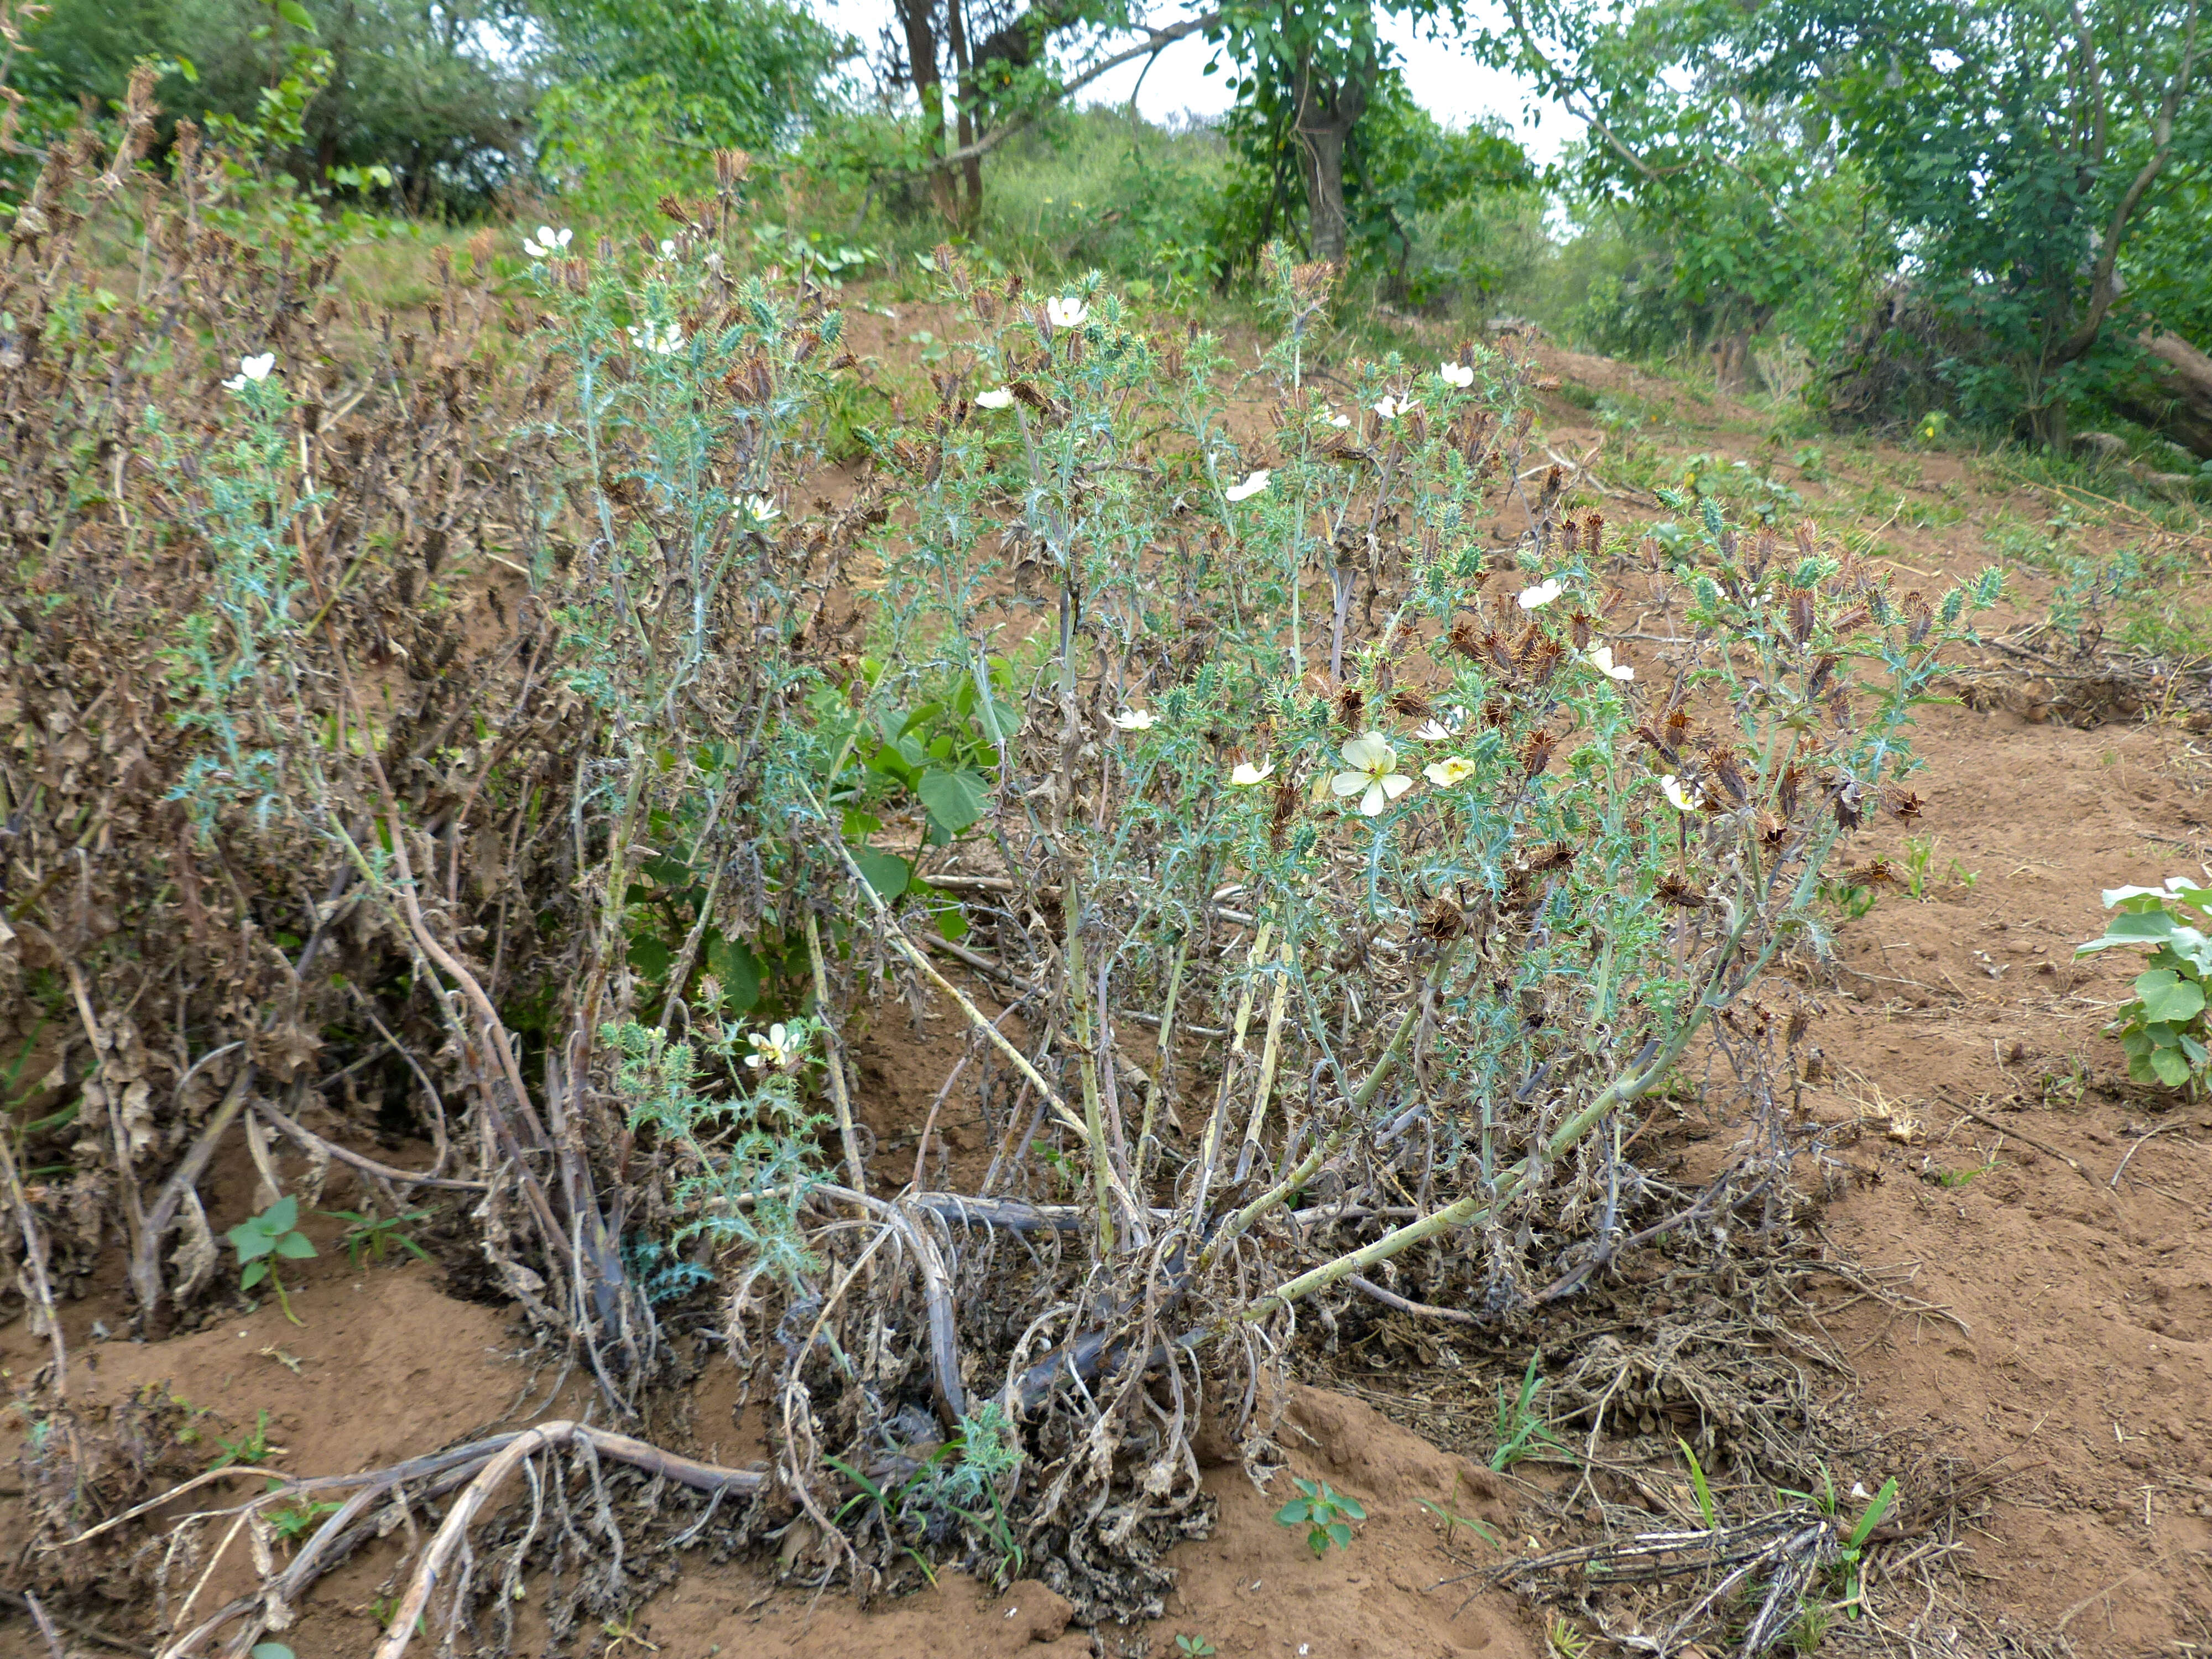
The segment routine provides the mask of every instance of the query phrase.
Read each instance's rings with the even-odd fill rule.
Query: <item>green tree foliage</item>
[[[826,83],[837,67],[857,53],[858,43],[820,21],[811,9],[776,0],[538,0],[532,9],[552,44],[540,65],[548,76],[611,116],[640,97],[661,116],[659,143],[703,154],[720,145],[765,152],[784,146],[827,109]]]
[[[1503,274],[1490,249],[1470,240],[1476,206],[1499,195],[1533,189],[1536,174],[1523,149],[1493,125],[1449,131],[1414,102],[1398,67],[1385,58],[1366,64],[1356,44],[1333,50],[1334,69],[1314,71],[1340,88],[1334,106],[1341,113],[1357,106],[1357,118],[1346,122],[1336,161],[1317,170],[1307,137],[1316,103],[1297,90],[1299,52],[1310,69],[1325,50],[1291,44],[1287,61],[1279,55],[1279,43],[1256,31],[1245,43],[1255,61],[1232,84],[1240,95],[1224,125],[1237,161],[1224,190],[1218,244],[1223,276],[1253,263],[1269,240],[1299,231],[1315,258],[1352,259],[1385,273],[1398,295],[1425,301],[1450,291],[1486,299]]]
[[[2194,320],[2201,284],[2181,260],[2201,247],[2201,204],[2212,136],[2196,0],[2106,0],[2080,7],[2048,0],[1795,0],[1750,9],[1710,0],[1665,0],[1622,15],[1574,1],[1515,9],[1511,55],[1590,124],[1595,170],[1647,214],[1704,216],[1698,204],[1725,202],[1733,174],[1758,201],[1732,240],[1771,250],[1762,275],[1784,278],[1837,240],[1893,282],[1892,308],[1919,320],[1924,357],[1967,413],[2063,443],[2069,405],[2124,373],[2159,298]],[[1801,207],[1828,181],[1845,196],[1860,179],[1869,191],[1858,223],[1831,204],[1831,234],[1802,238],[1821,218]],[[1685,266],[1686,295],[1697,289],[1695,263]]]
[[[108,105],[121,100],[132,64],[147,58],[168,66],[155,91],[164,111],[164,142],[179,117],[206,124],[218,116],[251,123],[261,112],[265,92],[295,72],[295,52],[306,44],[330,55],[330,78],[302,112],[300,142],[281,161],[300,179],[324,185],[336,170],[385,167],[393,176],[394,204],[416,212],[480,210],[512,175],[526,139],[527,85],[489,50],[521,27],[523,16],[505,0],[292,0],[273,6],[258,0],[65,0],[28,29],[16,76],[36,108],[70,119],[82,96]]]

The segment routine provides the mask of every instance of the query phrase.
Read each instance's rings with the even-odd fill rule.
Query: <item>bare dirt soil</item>
[[[2050,690],[1996,652],[1960,678],[1961,705],[1926,710],[1917,735],[1925,814],[1909,833],[1935,840],[1923,896],[1882,885],[1871,911],[1838,925],[1835,960],[1795,969],[1821,1006],[1806,1097],[1835,1131],[1828,1166],[1806,1171],[1821,1250],[1858,1268],[1803,1304],[1804,1332],[1845,1365],[1811,1374],[1822,1397],[1867,1431],[1839,1483],[1942,1467],[1967,1495],[1936,1569],[1915,1573],[1910,1548],[1875,1555],[1870,1626],[1830,1637],[1842,1651],[2177,1656],[2212,1650],[2212,1105],[2130,1085],[2103,1025],[2134,967],[2122,960],[2073,961],[2074,945],[2101,931],[2100,888],[2207,872],[2212,749],[2182,714],[2078,726],[2051,718]],[[1263,1494],[1225,1450],[1206,1477],[1219,1525],[1172,1553],[1180,1579],[1164,1619],[1148,1629],[1083,1631],[1052,1590],[1026,1577],[1000,1595],[959,1576],[871,1605],[778,1585],[777,1561],[695,1552],[650,1570],[665,1581],[631,1622],[577,1633],[569,1650],[668,1659],[1176,1652],[1179,1636],[1227,1656],[1538,1656],[1550,1613],[1467,1574],[1571,1535],[1573,1472],[1559,1466],[1496,1476],[1484,1466],[1488,1380],[1526,1359],[1462,1329],[1415,1355],[1357,1343],[1304,1359],[1279,1434],[1288,1461]],[[92,1296],[65,1310],[76,1407],[88,1418],[151,1385],[204,1411],[209,1454],[264,1425],[266,1466],[308,1474],[369,1468],[507,1425],[586,1412],[588,1392],[527,1352],[516,1321],[431,1263],[348,1263],[330,1223],[291,1291],[297,1323],[269,1301],[157,1344],[99,1340],[120,1299]],[[1872,444],[1835,447],[1829,481],[1796,483],[1832,532],[1877,488],[1899,498],[1879,550],[1917,582],[1973,572],[1995,515],[2047,519],[2052,501],[1975,466]],[[859,1044],[875,1169],[894,1184],[910,1176],[924,1122],[962,1042],[925,1004],[911,1024],[892,1012]],[[1633,393],[1673,410],[1661,448],[1748,458],[1784,471],[1751,411],[1600,360],[1546,351],[1563,385]],[[322,1583],[290,1635],[301,1659],[368,1654],[407,1535],[403,1528]],[[759,1454],[726,1371],[711,1364],[666,1428],[702,1455],[742,1464]],[[1273,1516],[1297,1475],[1328,1481],[1368,1510],[1354,1547],[1317,1559]],[[1677,1097],[1650,1131],[1688,1159],[1725,1159],[1729,1136],[1694,1098]],[[144,1608],[101,1606],[96,1588],[70,1613],[72,1650],[128,1651]],[[941,1112],[936,1182],[958,1187],[991,1157],[955,1097]],[[1547,410],[1553,447],[1608,476],[1589,411],[1563,398]],[[222,1171],[209,1210],[217,1232],[254,1212],[252,1166]],[[213,1607],[252,1583],[246,1547],[214,1563],[195,1604]],[[46,1356],[19,1322],[0,1334],[0,1364],[18,1389]],[[860,348],[891,354],[927,309],[902,307],[902,319],[858,319]],[[2043,613],[2049,585],[2019,574],[1992,633]],[[26,1615],[0,1605],[0,1656],[47,1653]],[[1634,1446],[1597,1442],[1613,1469],[1655,1469],[1669,1448],[1647,1435]],[[1905,862],[1905,830],[1871,830],[1854,855]],[[1660,517],[1647,496],[1626,488],[1607,495],[1609,518]],[[1933,501],[1954,509],[1944,528],[1915,527],[1903,506]],[[0,1507],[11,1549],[26,1539],[20,1503]],[[1681,1488],[1679,1465],[1648,1506],[1665,1515]],[[2084,538],[2108,548],[2131,533],[2124,516]],[[1445,1528],[1423,1499],[1492,1528]],[[352,1200],[343,1170],[324,1192],[325,1208]],[[519,1651],[545,1646],[525,1607]],[[219,1483],[172,1506],[220,1501]]]

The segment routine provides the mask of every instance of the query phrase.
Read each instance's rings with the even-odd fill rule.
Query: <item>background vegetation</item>
[[[1493,33],[1419,0],[1401,9],[1561,101],[1587,125],[1557,167],[1540,170],[1502,130],[1445,131],[1412,101],[1370,0],[1230,6],[1151,28],[1119,0],[898,1],[879,41],[847,39],[783,0],[190,0],[177,4],[67,0],[13,21],[20,133],[5,178],[20,200],[40,152],[89,107],[113,107],[134,65],[154,64],[161,115],[149,161],[161,166],[179,118],[255,136],[277,184],[331,206],[349,235],[411,234],[487,220],[649,230],[660,198],[707,189],[715,147],[744,148],[775,185],[782,228],[833,258],[906,263],[949,234],[992,265],[1047,275],[1104,270],[1163,303],[1242,303],[1263,245],[1278,237],[1347,266],[1346,295],[1439,316],[1528,316],[1575,345],[1710,372],[1724,389],[1781,394],[1827,422],[1913,428],[1933,412],[1963,432],[2066,448],[2084,428],[2102,428],[2171,473],[2212,453],[2212,374],[2203,285],[2212,104],[2204,93],[2196,0],[2121,0],[2080,9],[2039,0],[1813,0],[1754,10],[1692,0],[1602,9],[1576,0],[1515,4]],[[1070,108],[1098,71],[1196,32],[1212,41],[1236,105],[1220,123],[1162,128],[1123,110]]]

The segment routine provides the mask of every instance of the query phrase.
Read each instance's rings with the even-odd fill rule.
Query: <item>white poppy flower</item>
[[[273,352],[241,358],[240,364],[240,374],[222,382],[226,389],[234,392],[242,392],[247,384],[262,382],[267,380],[274,369],[276,357]]]
[[[1472,761],[1462,757],[1452,756],[1424,767],[1425,775],[1437,787],[1452,787],[1475,774],[1476,768]]]
[[[1471,388],[1474,380],[1474,371],[1472,367],[1448,362],[1440,364],[1437,373],[1440,379],[1448,385],[1461,389]]]
[[[741,506],[742,514],[756,526],[765,526],[781,516],[780,509],[771,497],[766,495],[754,495],[745,498]]]
[[[573,238],[573,230],[564,228],[557,231],[542,224],[524,241],[526,253],[532,258],[550,258],[566,250]]]
[[[1089,318],[1087,305],[1079,296],[1067,295],[1050,298],[1047,301],[1046,309],[1048,320],[1054,327],[1071,328],[1081,326]]]
[[[1152,729],[1156,723],[1156,717],[1147,710],[1130,710],[1125,709],[1109,717],[1111,723],[1124,732],[1143,732]]]
[[[1431,742],[1449,740],[1463,727],[1466,717],[1464,710],[1455,708],[1447,708],[1442,711],[1441,718],[1432,716],[1425,721],[1414,734],[1419,740]]]
[[[787,1070],[801,1057],[802,1050],[793,1032],[783,1023],[772,1024],[766,1035],[757,1032],[748,1033],[747,1040],[753,1051],[745,1057],[747,1066],[756,1070],[765,1068]]]
[[[1525,611],[1533,611],[1555,601],[1565,590],[1562,583],[1555,578],[1549,578],[1537,585],[1521,591],[1517,599],[1518,606]]]
[[[659,257],[664,260],[674,258],[677,252],[677,244],[673,240],[665,239],[659,243]]]
[[[1265,491],[1268,487],[1271,476],[1270,470],[1255,470],[1248,476],[1243,483],[1229,487],[1224,492],[1226,499],[1231,502],[1240,502]]]
[[[1418,400],[1386,395],[1372,405],[1374,412],[1383,420],[1396,419],[1419,407]]]
[[[1255,764],[1249,763],[1240,763],[1233,769],[1230,781],[1233,787],[1248,787],[1256,786],[1273,774],[1275,769],[1273,761]]]
[[[1697,811],[1702,802],[1702,793],[1694,785],[1686,790],[1676,775],[1663,775],[1661,781],[1662,791],[1670,803],[1679,811],[1687,812]]]
[[[1622,682],[1632,681],[1635,676],[1632,665],[1614,663],[1610,646],[1600,645],[1589,654],[1593,666],[1611,679]]]
[[[1389,802],[1413,787],[1413,779],[1395,773],[1395,749],[1380,731],[1371,731],[1343,744],[1340,752],[1347,767],[1357,769],[1334,775],[1330,787],[1338,797],[1361,795],[1359,811],[1365,816],[1377,816]]]
[[[1339,413],[1332,413],[1328,417],[1328,423],[1331,427],[1338,428],[1348,428],[1352,423],[1350,416]]]
[[[1001,387],[977,394],[974,400],[976,406],[994,410],[1007,409],[1015,400],[1013,393],[1010,388]]]
[[[641,349],[664,356],[672,355],[684,345],[684,337],[676,325],[658,325],[649,321],[642,325],[629,326],[626,331],[632,343]]]

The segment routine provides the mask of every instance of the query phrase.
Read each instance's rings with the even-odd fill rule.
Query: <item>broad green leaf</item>
[[[273,1236],[288,1232],[296,1226],[298,1216],[298,1203],[296,1198],[289,1195],[279,1198],[258,1218],[263,1226]]]
[[[297,0],[276,0],[276,9],[279,16],[295,27],[310,33],[316,33],[316,25],[313,17]]]
[[[668,945],[659,938],[646,936],[633,940],[627,953],[629,964],[646,978],[657,984],[664,979],[672,966],[674,955]]]
[[[924,774],[916,790],[932,817],[943,828],[954,834],[965,830],[979,821],[989,808],[988,788],[981,776],[969,770],[945,771],[933,769]]]
[[[2145,1022],[2179,1024],[2193,1018],[2205,1007],[2204,993],[2197,983],[2182,978],[2171,969],[2154,969],[2138,975],[2134,983],[2135,991],[2142,1002]]]
[[[912,873],[911,866],[904,858],[871,848],[860,847],[852,849],[854,859],[870,886],[883,899],[889,902],[906,892]]]
[[[2176,1048],[2163,1048],[2154,1051],[2148,1060],[2149,1066],[2160,1081],[2171,1087],[2180,1087],[2188,1082],[2190,1076],[2189,1064]]]
[[[275,1255],[289,1259],[304,1259],[314,1257],[318,1253],[312,1243],[295,1231],[290,1231],[277,1239],[275,1245]]]
[[[742,1013],[754,1006],[759,1000],[762,976],[756,957],[744,946],[716,936],[709,940],[707,954],[709,968],[721,984],[731,1011]]]

